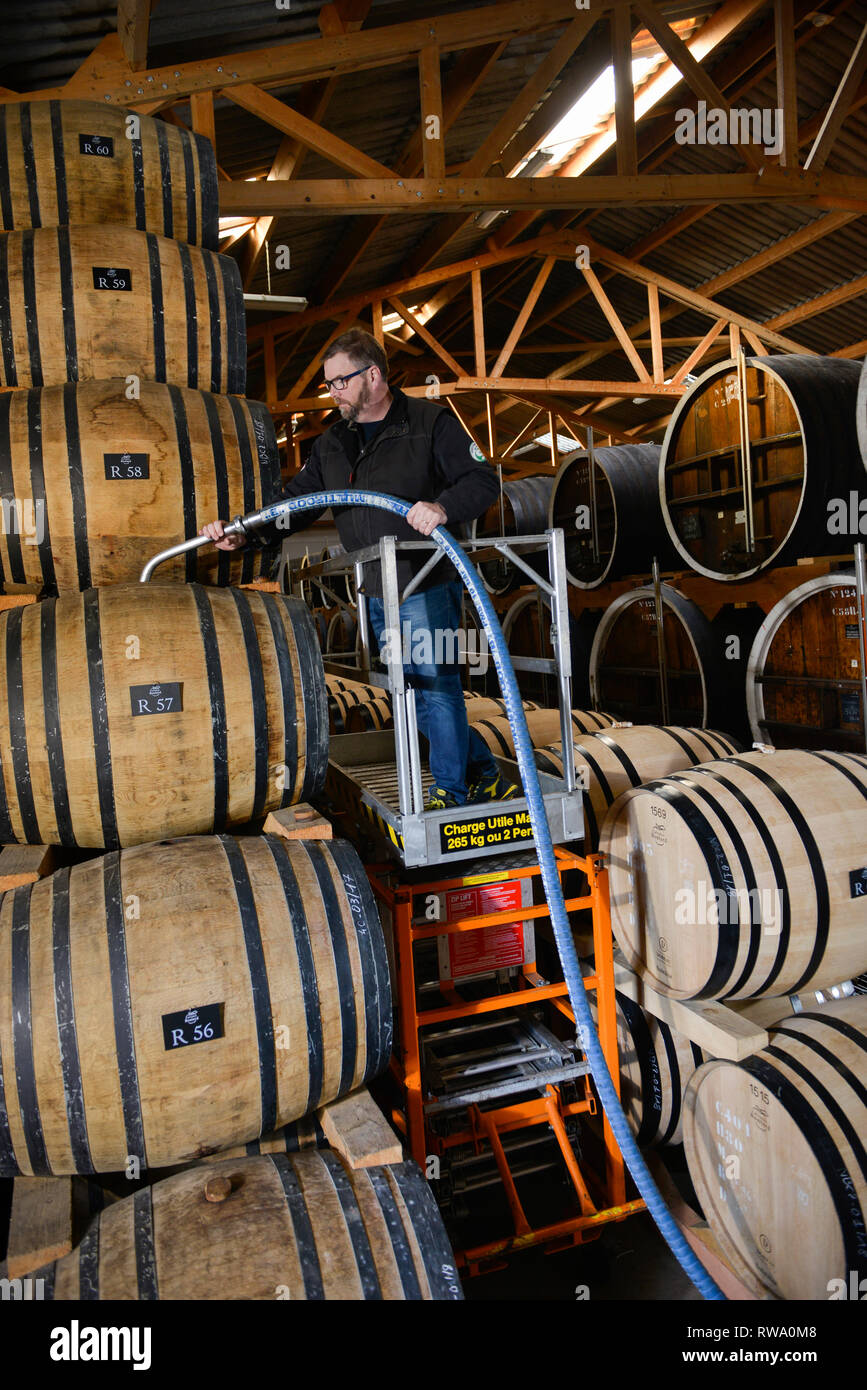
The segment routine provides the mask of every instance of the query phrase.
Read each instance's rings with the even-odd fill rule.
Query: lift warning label
[[[440,845],[442,853],[464,853],[494,845],[506,845],[532,839],[533,832],[528,811],[509,813],[496,813],[456,822],[446,821],[440,827]]]
[[[492,970],[520,966],[528,959],[524,922],[517,921],[484,927],[463,933],[440,937],[439,941],[446,951],[440,950],[440,977],[453,980]],[[523,883],[517,879],[483,886],[446,891],[446,921],[450,923],[469,917],[522,907]]]

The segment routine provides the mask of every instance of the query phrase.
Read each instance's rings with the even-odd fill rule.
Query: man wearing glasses
[[[334,340],[324,361],[325,385],[334,398],[341,418],[316,440],[307,463],[284,489],[280,500],[306,494],[352,488],[390,494],[413,504],[405,521],[393,514],[367,507],[334,508],[334,520],[347,553],[378,543],[382,535],[395,535],[399,542],[429,535],[440,524],[452,527],[482,515],[498,496],[498,478],[451,412],[432,401],[410,397],[388,385],[388,358],[376,339],[361,329],[353,329]],[[515,794],[518,789],[506,781],[479,734],[469,729],[459,671],[454,661],[414,660],[415,653],[455,653],[455,644],[436,637],[460,629],[461,582],[443,577],[444,561],[400,607],[405,673],[415,690],[418,723],[429,742],[429,766],[434,780],[425,809],[436,810],[471,802],[499,800]],[[364,586],[372,629],[382,647],[386,638],[379,564],[365,565]],[[248,536],[253,545],[278,545],[287,531],[304,530],[322,513],[298,513]],[[397,552],[398,585],[401,592],[429,558],[428,552]],[[223,537],[223,521],[214,521],[201,529],[222,549],[232,550],[246,543],[242,536]]]

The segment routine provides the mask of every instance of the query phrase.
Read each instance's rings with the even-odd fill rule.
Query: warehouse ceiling
[[[588,423],[619,438],[658,438],[687,380],[741,343],[748,352],[797,350],[856,357],[867,353],[865,211],[867,0],[747,0],[649,5],[593,0],[593,10],[541,0],[515,5],[454,0],[399,4],[384,0],[292,0],[287,4],[124,0],[120,7],[77,0],[41,0],[38,22],[21,6],[0,20],[0,98],[44,90],[111,100],[214,134],[225,199],[222,248],[239,260],[249,292],[302,297],[310,306],[300,315],[250,309],[250,394],[264,397],[305,436],[329,419],[317,397],[322,347],[352,321],[384,330],[396,382],[419,391],[441,390],[482,444],[499,456],[535,416],[528,438],[549,429],[553,410],[579,439]],[[798,162],[764,133],[763,144],[680,142],[685,113],[718,108],[717,98],[797,129]],[[509,203],[432,212],[427,195],[409,202],[410,182],[428,174],[454,192],[462,181],[509,179]],[[419,20],[436,42],[444,139],[439,167],[421,140]],[[638,58],[633,120],[624,98],[597,98],[584,129],[567,124],[579,97],[599,90],[615,57],[620,75]],[[363,181],[388,177],[385,211],[359,212]],[[262,191],[284,199],[274,218],[263,214]],[[388,40],[406,29],[407,47],[396,53]],[[244,53],[256,80],[230,65]],[[777,22],[795,41],[775,46]],[[500,379],[495,392],[470,383]],[[274,64],[256,64],[273,47]]]

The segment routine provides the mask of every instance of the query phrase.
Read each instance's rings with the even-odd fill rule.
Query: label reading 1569
[[[154,683],[150,685],[130,686],[131,710],[133,716],[138,716],[180,712],[183,708],[182,699],[183,683],[174,682],[170,683]]]
[[[224,1037],[223,1016],[224,1005],[222,1002],[167,1014],[162,1016],[165,1051]]]

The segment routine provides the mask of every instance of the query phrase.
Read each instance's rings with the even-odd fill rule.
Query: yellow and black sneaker
[[[431,811],[442,810],[458,806],[462,804],[450,793],[438,787],[431,787],[428,795],[428,799],[425,807],[425,811]]]
[[[495,778],[481,777],[470,785],[468,792],[468,802],[472,803],[487,802],[506,800],[519,794],[519,787],[498,772]]]

